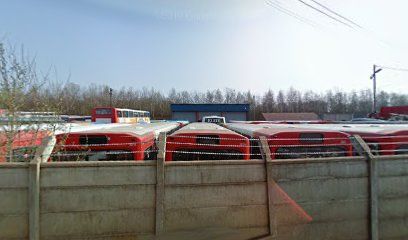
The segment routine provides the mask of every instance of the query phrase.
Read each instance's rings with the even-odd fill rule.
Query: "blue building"
[[[249,104],[171,104],[172,118],[174,120],[186,120],[192,122],[196,122],[202,119],[202,117],[215,115],[225,117],[227,122],[233,120],[240,121],[244,121],[248,120],[249,112]]]

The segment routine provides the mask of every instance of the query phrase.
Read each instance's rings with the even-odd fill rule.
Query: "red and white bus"
[[[408,154],[408,124],[325,124],[323,125],[297,125],[297,127],[307,128],[312,129],[317,129],[334,130],[343,132],[347,133],[351,135],[357,135],[361,136],[363,140],[367,143],[371,150],[374,155],[389,155]]]
[[[166,161],[176,161],[199,160],[222,160],[237,159],[250,160],[250,144],[248,139],[240,134],[213,123],[191,123],[176,131],[167,137],[166,146]]]
[[[352,146],[349,134],[338,131],[323,130],[317,129],[310,129],[294,127],[292,125],[278,124],[248,124],[232,123],[227,125],[228,128],[240,133],[252,139],[259,139],[262,135],[267,139],[272,159],[285,159],[308,158],[335,157],[352,156]],[[252,143],[252,153],[254,157],[259,156],[259,148],[256,148]]]
[[[97,123],[138,123],[142,122],[149,123],[150,121],[150,113],[147,111],[135,110],[131,109],[127,109],[108,107],[97,107],[92,110],[91,121]]]
[[[136,160],[151,160],[155,158],[156,154],[156,141],[160,132],[169,132],[179,127],[179,124],[175,122],[158,122],[160,123],[137,124],[101,124],[100,127],[89,126],[77,127],[74,131],[67,133],[62,133],[57,135],[57,143],[50,161],[73,161],[77,160],[94,161]]]

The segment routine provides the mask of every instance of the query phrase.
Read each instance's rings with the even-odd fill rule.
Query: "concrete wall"
[[[266,178],[264,164],[260,161],[234,161],[230,163],[224,162],[189,162],[185,163],[177,162],[166,164],[165,177],[166,186],[165,191],[165,220],[164,224],[166,232],[182,231],[198,234],[206,229],[207,236],[223,233],[233,234],[233,239],[246,239],[268,234],[268,215],[265,179]]]
[[[44,164],[41,173],[41,235],[41,239],[84,239],[88,237],[96,238],[117,239],[134,236],[150,236],[154,233],[155,201],[155,164],[149,162],[134,164],[134,162],[100,164],[96,163],[84,164],[73,163],[57,164]]]
[[[289,204],[278,201],[273,201],[273,205],[276,213],[276,223],[277,239],[368,239],[369,234],[368,193],[368,183],[366,162],[363,158],[355,159],[349,159],[325,161],[323,160],[309,161],[296,160],[283,162],[277,161],[272,163],[270,172],[271,176],[283,190],[297,202],[306,212],[313,219],[309,222],[285,215]]]
[[[379,177],[379,235],[381,239],[408,239],[408,156],[404,159],[396,157],[378,157],[379,161],[378,169]]]
[[[28,199],[28,164],[22,163],[8,163],[6,164],[0,164],[0,239],[27,239],[29,230],[28,227],[28,210],[29,206]]]
[[[163,229],[159,239],[215,239],[243,239],[259,237],[273,233],[271,239],[369,239],[369,181],[367,160],[361,157],[353,158],[293,160],[269,161],[266,169],[264,161],[233,161],[171,162],[165,163]],[[156,162],[74,162],[70,163],[41,163],[40,180],[40,239],[136,239],[154,239],[156,220],[160,216],[156,210]],[[379,176],[379,231],[381,239],[408,239],[408,157],[377,157]],[[28,163],[14,164],[0,164],[0,239],[27,239],[29,234]],[[311,220],[302,215],[303,209]]]

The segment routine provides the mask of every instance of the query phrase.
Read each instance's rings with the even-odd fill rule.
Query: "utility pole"
[[[109,92],[110,102],[110,107],[112,107],[112,101],[113,89],[111,88],[109,88]]]
[[[378,65],[377,67],[374,63],[373,68],[373,73],[370,77],[373,81],[373,100],[372,109],[372,113],[376,113],[377,106],[376,89],[376,74],[383,70],[381,69],[383,68],[379,68],[377,69]]]

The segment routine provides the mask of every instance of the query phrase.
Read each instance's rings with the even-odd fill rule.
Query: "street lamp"
[[[113,89],[111,88],[109,88],[109,92],[110,102],[110,107],[112,107],[112,101]]]

